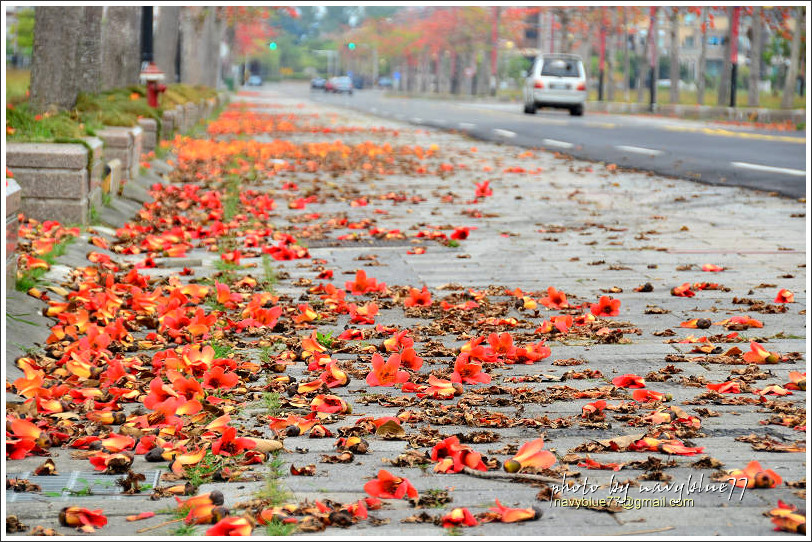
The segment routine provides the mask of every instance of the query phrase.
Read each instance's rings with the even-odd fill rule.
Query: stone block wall
[[[139,119],[139,125],[143,131],[143,146],[142,153],[148,153],[154,151],[157,145],[158,139],[158,123],[155,119],[149,118]]]
[[[18,214],[21,209],[21,188],[17,182],[13,179],[6,179],[5,203],[6,207],[6,273],[6,289],[14,289],[16,281],[16,265],[17,255],[15,253],[18,241]]]
[[[9,143],[6,147],[6,156],[7,166],[12,172],[21,189],[21,211],[25,216],[40,220],[57,220],[64,224],[86,224],[88,220],[88,197],[90,189],[90,175],[89,166],[92,166],[88,149],[80,144],[30,143]]]
[[[89,182],[88,189],[88,203],[98,208],[101,204],[102,184],[104,173],[104,165],[105,161],[103,140],[95,137],[89,137],[85,139],[89,148],[90,154],[88,161]]]
[[[175,130],[179,128],[178,123],[177,112],[174,110],[164,110],[162,116],[160,140],[167,140],[172,138]]]
[[[135,178],[138,174],[140,165],[140,159],[143,142],[143,129],[139,126],[133,127],[108,127],[98,132],[98,136],[104,141],[105,151],[105,155],[108,160],[115,159],[120,159],[123,169],[123,180],[127,180]]]
[[[122,183],[123,167],[119,159],[114,159],[107,162],[105,170],[106,171],[106,175],[104,179],[102,189],[103,193],[114,195],[121,195]]]

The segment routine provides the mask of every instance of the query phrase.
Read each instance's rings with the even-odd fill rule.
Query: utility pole
[[[739,24],[740,7],[734,7],[731,20],[731,39],[730,48],[731,70],[731,80],[730,107],[736,107],[737,79],[738,36]]]
[[[537,16],[537,46],[539,54],[543,53],[544,47],[544,39],[543,35],[544,23],[544,17],[545,13],[544,8],[539,8]]]
[[[605,60],[606,44],[606,26],[607,22],[605,18],[605,8],[601,7],[601,22],[599,34],[600,43],[599,46],[599,78],[598,97],[598,101],[603,101],[604,91]]]
[[[490,67],[491,74],[490,83],[490,95],[495,97],[497,88],[497,76],[498,42],[498,26],[500,7],[498,6],[492,6],[491,50]]]
[[[656,70],[657,58],[656,22],[657,7],[653,6],[650,9],[649,45],[650,59],[650,112],[654,112],[656,100],[657,76]]]

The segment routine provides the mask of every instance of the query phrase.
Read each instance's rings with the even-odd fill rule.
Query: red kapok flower
[[[410,498],[418,498],[418,492],[410,482],[405,478],[397,477],[386,470],[380,469],[376,478],[368,482],[364,485],[364,489],[370,496],[385,499],[400,499],[407,495]]]
[[[774,303],[794,303],[794,293],[786,289],[781,289],[777,294]]]
[[[626,374],[621,376],[616,377],[612,380],[612,384],[618,387],[623,388],[645,388],[645,381],[643,377],[633,374]]]
[[[449,528],[461,526],[478,526],[478,521],[467,508],[455,508],[441,518],[443,528]]]
[[[469,384],[475,384],[479,383],[486,384],[491,382],[491,375],[487,373],[482,372],[482,366],[481,364],[470,361],[470,354],[466,352],[462,352],[457,358],[455,362],[454,371],[449,379],[453,382],[459,382]]]
[[[468,446],[460,443],[458,437],[452,436],[441,441],[432,448],[431,455],[431,460],[441,462],[433,469],[437,472],[450,473],[457,473],[462,471],[465,466],[476,470],[486,471],[487,467],[482,460],[481,454],[474,451]]]
[[[543,450],[544,442],[542,437],[525,443],[520,447],[516,455],[512,458],[504,463],[504,470],[511,473],[517,472],[523,468],[528,467],[533,467],[542,469],[551,467],[556,461],[555,456],[547,450]]]
[[[107,519],[104,515],[102,509],[92,510],[76,506],[70,506],[62,509],[59,514],[59,521],[63,526],[76,527],[88,532],[92,532],[94,528],[104,527],[107,523]]]
[[[407,307],[419,306],[424,307],[431,306],[432,303],[431,294],[425,285],[421,290],[414,288],[410,288],[409,298],[405,299],[404,304]]]
[[[500,515],[499,519],[501,522],[508,523],[539,519],[541,516],[541,512],[533,508],[514,508],[506,507],[500,503],[497,498],[495,501],[495,507],[488,508],[490,511]]]
[[[212,447],[212,454],[217,455],[231,456],[238,455],[248,449],[253,449],[256,445],[256,441],[248,438],[240,437],[236,437],[236,428],[230,426],[223,429],[222,437],[213,442]]]
[[[666,398],[665,394],[651,390],[645,389],[636,389],[632,394],[633,400],[640,402],[645,402],[660,401]]]
[[[372,369],[366,377],[366,381],[369,386],[392,386],[398,383],[402,383],[409,380],[409,373],[405,371],[400,371],[401,359],[399,354],[392,354],[385,363],[383,359],[379,354],[375,353],[372,358]]]
[[[565,293],[557,290],[552,286],[547,288],[548,295],[540,299],[540,303],[544,306],[553,309],[561,309],[568,308],[569,306]]]
[[[743,360],[749,363],[765,363],[772,364],[780,362],[780,355],[774,352],[767,351],[762,345],[752,340],[750,344],[751,348],[751,352],[747,352],[743,354]]]
[[[216,524],[206,531],[206,536],[250,536],[253,530],[253,525],[249,519],[244,517],[239,517],[229,516],[220,520]]]
[[[597,304],[591,304],[590,312],[597,317],[602,316],[606,317],[619,315],[619,309],[622,302],[618,299],[613,299],[608,296],[601,296]]]
[[[771,469],[763,469],[758,461],[753,460],[746,466],[744,470],[735,470],[730,473],[731,479],[728,483],[732,483],[737,487],[746,487],[747,489],[760,488],[773,488],[781,484],[782,478]]]
[[[239,381],[239,376],[233,372],[225,372],[224,368],[220,366],[210,368],[204,375],[204,379],[202,387],[206,389],[226,389],[234,387]]]

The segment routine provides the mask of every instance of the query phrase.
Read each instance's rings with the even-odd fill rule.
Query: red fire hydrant
[[[142,83],[146,83],[148,105],[154,108],[158,108],[158,100],[159,94],[166,91],[166,85],[159,83],[164,80],[164,73],[152,62],[151,62],[145,66],[140,73],[140,79]]]

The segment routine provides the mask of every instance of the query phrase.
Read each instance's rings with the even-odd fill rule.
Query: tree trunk
[[[752,15],[751,34],[750,61],[750,69],[748,85],[748,107],[759,107],[759,90],[760,74],[762,51],[762,37],[761,6],[754,6]]]
[[[196,85],[216,86],[219,61],[219,37],[215,30],[215,7],[184,7],[180,14],[181,42],[181,83]],[[216,55],[212,42],[216,42],[217,50]]]
[[[723,66],[717,99],[717,105],[722,106],[726,106],[729,104],[730,96],[731,72],[732,68],[731,55],[731,47],[733,36],[733,25],[731,24],[733,20],[733,13],[734,7],[728,7],[727,12],[729,25],[727,38],[723,52]]]
[[[784,109],[791,109],[793,105],[793,101],[795,92],[795,87],[797,83],[798,67],[800,56],[800,48],[801,36],[804,26],[804,9],[801,7],[795,7],[795,27],[791,46],[790,61],[789,67],[783,91],[781,106]]]
[[[648,37],[642,44],[642,51],[638,58],[637,92],[637,103],[644,103],[646,95],[648,90],[645,84],[647,74],[650,70],[649,55],[649,41]]]
[[[101,89],[102,65],[102,51],[101,47],[103,7],[86,6],[82,8],[81,22],[77,55],[77,91],[92,94],[98,93]]]
[[[707,44],[707,31],[709,7],[703,7],[702,10],[700,33],[700,38],[701,42],[700,47],[700,53],[697,70],[697,103],[700,105],[704,105],[704,100],[706,81],[705,70],[706,72]]]
[[[33,111],[42,112],[53,106],[60,109],[69,109],[75,105],[77,93],[76,61],[83,10],[77,7],[54,7],[36,6],[35,11],[34,35],[30,87],[30,101]]]
[[[615,45],[616,36],[610,36],[606,38],[606,49],[605,53],[606,63],[606,81],[605,79],[607,100],[610,101],[614,101],[615,91],[614,69],[615,61],[614,63]]]
[[[624,86],[623,84],[625,101],[629,103],[631,98],[630,93],[631,84],[630,81],[630,54],[628,36],[628,21],[627,8],[623,6],[623,44],[624,66]]]
[[[141,7],[120,7],[107,7],[102,33],[102,86],[104,90],[138,84],[141,64],[140,39]]]
[[[679,19],[679,13],[678,8],[671,8],[671,12],[669,16],[670,26],[670,49],[669,53],[670,61],[670,78],[671,82],[670,93],[670,103],[675,104],[679,102],[679,85],[680,79],[679,74],[680,70],[679,61],[679,39],[678,35]]]
[[[181,8],[177,6],[160,6],[158,14],[158,20],[154,37],[154,60],[159,69],[166,74],[166,81],[170,83],[178,82],[179,78],[176,68],[176,59],[178,52],[180,21],[180,14]]]

